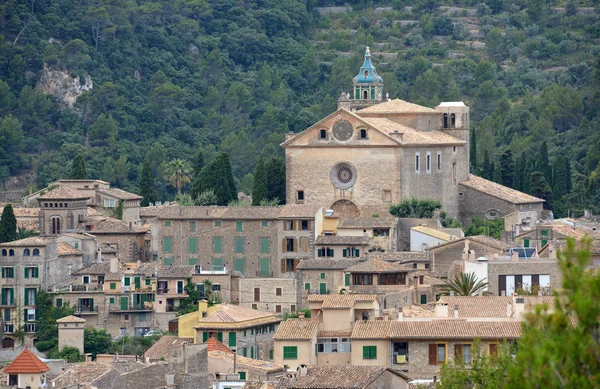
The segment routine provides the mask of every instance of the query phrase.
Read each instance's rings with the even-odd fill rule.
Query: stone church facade
[[[472,215],[499,217],[525,207],[537,213],[541,212],[543,200],[513,190],[469,174],[469,107],[461,102],[444,102],[433,109],[397,99],[381,100],[383,82],[371,62],[368,47],[364,63],[354,81],[353,95],[342,94],[338,100],[338,110],[300,133],[288,134],[283,145],[286,155],[287,204],[318,204],[346,216],[385,216],[390,205],[410,198],[433,199],[439,200],[450,215],[467,222]],[[494,209],[485,209],[486,202],[494,205]],[[475,185],[468,185],[475,179]]]

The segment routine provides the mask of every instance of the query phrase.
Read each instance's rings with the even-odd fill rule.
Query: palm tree
[[[28,237],[38,236],[39,234],[33,230],[29,229],[28,229],[25,227],[18,227],[17,234],[17,240],[21,239],[30,238]]]
[[[488,282],[483,281],[478,279],[475,273],[461,273],[455,277],[453,281],[446,281],[446,284],[444,288],[446,294],[450,294],[451,291],[457,296],[474,296],[479,294],[490,295],[491,293],[485,290],[488,286]]]
[[[186,183],[190,182],[191,178],[191,171],[192,169],[190,163],[182,159],[177,158],[169,162],[166,167],[165,172],[165,177],[171,184],[177,188],[179,196],[181,194],[181,189]]]

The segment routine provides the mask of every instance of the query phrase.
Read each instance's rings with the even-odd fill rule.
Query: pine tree
[[[80,180],[84,180],[88,179],[87,171],[86,170],[85,161],[82,155],[78,154],[73,161],[72,164],[71,170],[69,175],[69,179]]]
[[[286,198],[286,186],[285,163],[281,157],[272,157],[267,166],[267,173],[268,193],[267,198],[272,201],[273,200],[278,199],[280,204],[285,204]]]
[[[13,241],[17,239],[17,225],[16,218],[14,214],[12,204],[8,204],[4,207],[0,221],[0,243],[8,242]]]
[[[544,177],[549,185],[552,185],[552,172],[551,167],[549,161],[547,144],[545,140],[541,146],[539,151],[538,156],[536,163],[536,170],[543,173]]]
[[[258,206],[262,201],[267,199],[268,193],[267,172],[262,155],[260,155],[254,172],[254,182],[252,192],[252,206]]]
[[[470,169],[471,173],[476,174],[477,174],[478,165],[477,162],[477,149],[476,134],[474,128],[471,128],[470,133],[470,150],[469,154],[470,160]]]
[[[510,187],[513,183],[514,168],[514,164],[512,152],[510,149],[506,149],[501,155],[499,164],[501,172],[501,184]]]
[[[141,176],[139,184],[140,194],[143,198],[140,206],[147,206],[151,203],[155,203],[157,200],[157,192],[155,188],[155,178],[152,171],[152,168],[149,162],[144,162]]]

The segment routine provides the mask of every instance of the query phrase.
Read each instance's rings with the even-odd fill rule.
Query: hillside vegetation
[[[0,5],[0,179],[30,173],[38,188],[53,180],[68,175],[72,160],[80,153],[85,157],[88,176],[101,178],[128,190],[137,191],[143,162],[148,162],[158,180],[158,197],[169,201],[178,190],[165,179],[165,165],[178,157],[191,162],[200,148],[207,164],[220,152],[228,152],[237,189],[250,192],[257,158],[261,152],[266,160],[283,153],[279,145],[288,131],[298,132],[335,110],[335,100],[341,91],[349,91],[367,44],[389,95],[432,107],[440,102],[462,100],[471,106],[475,143],[472,170],[488,178],[548,199],[548,205],[560,216],[600,205],[600,8],[591,1],[495,0],[477,1],[303,1],[297,0],[261,1],[211,0],[131,1],[9,0]],[[62,84],[56,73],[68,79],[71,96],[80,94],[74,103],[45,93]]]

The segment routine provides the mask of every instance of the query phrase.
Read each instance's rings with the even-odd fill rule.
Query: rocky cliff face
[[[80,94],[93,88],[93,83],[89,75],[86,75],[84,82],[82,83],[79,76],[72,77],[68,72],[63,70],[50,68],[46,63],[44,66],[43,73],[39,81],[38,86],[45,93],[54,95],[59,103],[63,108],[67,107],[71,108]]]

